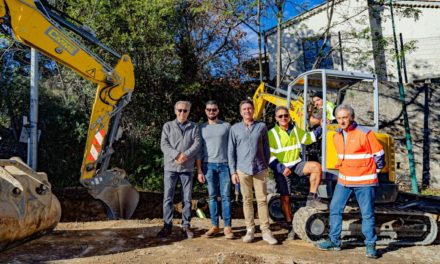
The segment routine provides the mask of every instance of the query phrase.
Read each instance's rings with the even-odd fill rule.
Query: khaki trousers
[[[244,173],[240,171],[236,171],[239,177],[241,193],[243,197],[243,209],[245,220],[246,225],[247,229],[255,227],[254,217],[253,194],[253,188],[255,189],[255,193],[258,209],[258,216],[260,223],[260,228],[262,231],[269,230],[269,220],[267,198],[267,190],[266,181],[268,174],[268,169],[265,169],[257,174],[251,175]]]

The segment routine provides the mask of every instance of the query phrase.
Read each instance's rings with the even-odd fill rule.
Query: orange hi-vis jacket
[[[348,187],[377,186],[379,182],[377,174],[379,170],[385,166],[385,159],[383,147],[378,141],[373,132],[366,128],[358,125],[354,121],[349,127],[346,134],[347,137],[345,141],[342,129],[338,129],[338,133],[334,134],[334,142],[338,156],[338,162],[336,166],[339,170],[338,183]]]

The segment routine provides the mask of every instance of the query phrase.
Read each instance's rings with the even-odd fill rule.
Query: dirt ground
[[[248,244],[243,243],[241,239],[227,240],[220,236],[210,239],[202,237],[203,233],[209,228],[210,223],[208,219],[202,219],[194,218],[192,222],[195,232],[195,238],[191,240],[184,239],[176,222],[172,236],[165,239],[156,239],[155,235],[160,230],[162,223],[161,219],[157,219],[114,221],[70,222],[60,223],[53,233],[4,252],[0,253],[0,263],[151,263],[199,263],[203,264],[220,263],[345,263],[440,263],[440,244],[438,239],[434,245],[421,247],[399,247],[379,248],[382,256],[379,260],[371,260],[364,257],[364,247],[343,249],[339,252],[325,252],[317,250],[314,246],[300,240],[284,241],[287,235],[286,230],[273,223],[271,227],[280,244],[272,246],[261,240],[261,234],[257,235],[255,242]],[[233,220],[233,229],[236,235],[241,236],[245,233],[244,220]]]

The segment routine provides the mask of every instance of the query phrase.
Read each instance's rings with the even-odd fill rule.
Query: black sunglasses
[[[284,118],[282,117],[287,118],[290,116],[287,114],[284,114],[276,116],[279,118]]]
[[[206,111],[211,112],[217,112],[218,109],[214,108],[206,108]]]
[[[186,113],[189,111],[186,109],[178,109],[177,110],[179,113],[184,112],[182,113]]]

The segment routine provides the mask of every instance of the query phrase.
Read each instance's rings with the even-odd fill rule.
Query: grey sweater
[[[182,125],[181,125],[183,129],[180,128],[177,119],[164,124],[161,137],[161,149],[164,154],[164,171],[185,172],[192,172],[194,168],[194,164],[196,156],[199,151],[201,144],[200,134],[198,126],[194,122],[188,121]],[[176,164],[175,159],[181,151],[183,153],[188,156],[188,160],[182,164]]]
[[[208,124],[207,122],[200,125],[200,130],[202,142],[202,145],[199,156],[196,158],[203,161],[203,162],[216,163],[224,163],[228,162],[228,143],[229,131],[231,126],[229,123],[219,120],[217,124]]]

